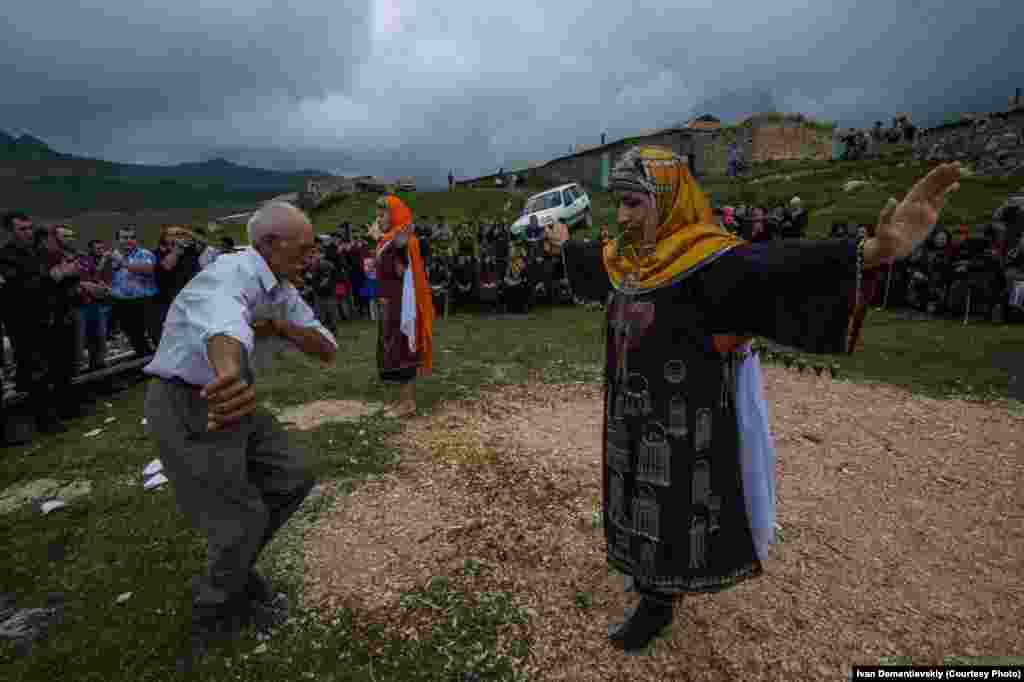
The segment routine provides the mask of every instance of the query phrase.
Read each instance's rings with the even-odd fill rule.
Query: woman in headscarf
[[[629,149],[611,173],[611,189],[617,194],[620,237],[605,247],[568,240],[567,229],[547,229],[547,237],[560,244],[574,292],[592,300],[609,300],[603,447],[603,504],[608,562],[629,577],[642,599],[626,620],[609,631],[613,644],[629,650],[642,647],[672,620],[674,599],[688,593],[715,592],[760,575],[774,534],[774,457],[756,357],[749,356],[749,339],[756,335],[815,353],[841,353],[846,349],[851,311],[850,292],[859,290],[864,270],[904,256],[925,238],[959,176],[958,164],[940,166],[915,186],[901,204],[892,198],[883,210],[874,238],[746,243],[712,224],[707,200],[690,175],[685,160],[658,146]]]
[[[391,411],[391,416],[404,417],[416,412],[415,377],[429,374],[432,369],[432,324],[434,315],[431,290],[426,275],[418,240],[413,232],[411,210],[396,196],[385,196],[377,201],[377,234],[376,263],[377,289],[375,302],[378,312],[378,365],[381,381],[400,385],[399,400]]]

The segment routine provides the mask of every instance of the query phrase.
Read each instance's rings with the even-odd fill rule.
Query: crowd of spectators
[[[0,324],[3,330],[3,367],[13,354],[15,390],[28,396],[17,412],[0,406],[0,429],[4,443],[25,443],[35,431],[56,432],[67,430],[63,421],[91,412],[94,397],[84,385],[75,386],[73,379],[79,373],[105,369],[110,342],[123,333],[138,358],[151,355],[159,341],[164,317],[173,298],[199,270],[213,262],[222,251],[234,249],[233,241],[225,236],[218,247],[211,245],[203,229],[164,228],[154,251],[140,245],[135,228],[118,229],[111,244],[98,238],[79,246],[75,232],[67,224],[38,225],[25,213],[14,212],[3,215],[2,236],[6,242],[0,249]],[[0,371],[0,395],[7,377]]]
[[[979,226],[958,225],[953,230],[937,224],[930,238],[907,259],[873,275],[869,293],[869,305],[904,306],[932,315],[966,316],[981,310],[997,323],[1024,319],[1024,214],[1017,206],[1010,206],[994,222]],[[773,239],[803,238],[808,222],[808,214],[795,196],[788,209],[779,205],[769,211],[763,206],[724,206],[719,217],[720,225],[746,239],[755,242]],[[832,226],[831,237],[861,237],[867,233],[868,226],[836,221]]]
[[[164,227],[153,250],[141,246],[134,228],[118,229],[112,244],[95,238],[80,250],[73,229],[61,223],[41,227],[22,212],[3,216],[3,234],[8,240],[0,249],[0,321],[5,337],[3,365],[13,356],[15,390],[28,395],[18,414],[0,407],[3,443],[25,443],[34,431],[64,431],[63,421],[92,411],[93,395],[72,381],[78,372],[98,372],[106,367],[111,341],[123,338],[138,359],[155,351],[170,304],[193,276],[236,245],[226,236],[215,246],[202,228]],[[962,225],[951,231],[941,225],[911,257],[874,276],[868,287],[870,305],[909,306],[933,315],[983,309],[999,320],[1024,319],[1024,215],[1014,206],[999,221],[972,232]],[[539,224],[516,238],[502,219],[452,227],[439,215],[415,225],[439,315],[454,304],[480,303],[524,313],[534,302],[571,302],[561,269],[561,257],[545,248]],[[354,238],[350,223],[342,223],[334,233],[324,234],[295,284],[320,320],[334,334],[342,320],[374,319],[376,287],[374,243]],[[809,215],[797,196],[788,205],[724,207],[717,216],[723,227],[752,242],[805,237]],[[867,226],[834,223],[833,237],[864,235]],[[606,227],[599,238],[609,239]]]
[[[723,227],[751,242],[756,242],[780,239],[803,238],[808,225],[809,215],[799,197],[792,197],[788,206],[779,204],[769,209],[764,206],[749,205],[742,204],[736,207],[728,206],[723,208],[719,219]]]

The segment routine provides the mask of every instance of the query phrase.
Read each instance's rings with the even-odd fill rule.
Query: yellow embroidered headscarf
[[[685,161],[670,150],[658,147],[642,146],[628,150],[612,170],[610,180],[611,190],[641,192],[653,195],[659,216],[654,253],[644,256],[634,244],[627,244],[622,236],[606,245],[603,252],[604,263],[615,288],[625,291],[646,291],[668,284],[706,259],[743,242],[714,223],[709,203],[689,172]]]

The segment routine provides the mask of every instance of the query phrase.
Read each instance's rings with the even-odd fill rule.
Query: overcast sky
[[[1024,2],[1012,0],[656,0],[626,2],[433,0],[30,0],[7,4],[0,19],[0,130],[37,135],[58,150],[128,162],[178,163],[222,154],[235,161],[280,168],[313,167],[341,173],[407,174],[441,182],[449,167],[466,177],[563,155],[574,144],[597,144],[603,131],[612,139],[672,124],[706,111],[728,120],[768,107],[860,127],[905,111],[919,124],[938,123],[955,112],[1005,109],[1015,87],[1024,87],[1024,49],[1020,42]]]

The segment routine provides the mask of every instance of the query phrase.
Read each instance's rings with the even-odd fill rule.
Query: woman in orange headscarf
[[[378,313],[378,367],[382,381],[398,384],[400,388],[398,401],[390,412],[392,416],[401,417],[408,416],[416,412],[415,377],[429,374],[432,369],[432,325],[434,315],[431,290],[429,286],[418,240],[413,231],[411,210],[396,196],[383,196],[377,203],[377,220],[373,235],[377,240],[377,295],[375,303]]]

